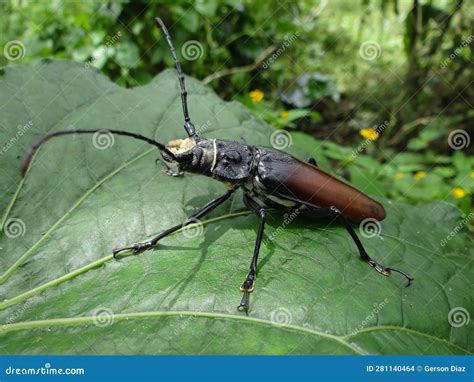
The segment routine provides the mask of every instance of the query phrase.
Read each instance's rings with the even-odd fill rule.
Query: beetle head
[[[180,171],[186,171],[214,177],[223,181],[238,181],[249,177],[253,155],[249,147],[233,141],[213,140],[208,139],[196,140],[192,138],[186,138],[172,141],[168,143],[166,147],[174,155],[174,159],[162,151],[161,153],[164,159],[169,163],[173,163],[178,165]]]
[[[169,156],[166,152],[161,151],[161,154],[164,160],[169,163],[178,165],[179,171],[186,171],[210,176],[214,155],[212,140],[196,140],[192,138],[187,138],[185,139],[179,139],[171,141],[166,145],[167,149],[174,155],[174,158]]]

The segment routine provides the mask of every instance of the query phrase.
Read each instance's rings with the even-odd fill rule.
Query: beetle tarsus
[[[400,274],[404,276],[408,280],[407,287],[411,285],[411,284],[414,279],[412,276],[400,270],[393,268],[386,267],[382,265],[374,260],[369,260],[368,263],[371,266],[377,271],[387,277],[391,276],[391,272],[395,272]]]
[[[240,303],[237,309],[242,312],[248,312],[249,306],[250,292],[246,291],[245,291],[242,298]]]
[[[146,242],[144,243],[136,243],[131,246],[118,248],[113,250],[113,255],[114,259],[117,259],[117,255],[118,255],[123,252],[127,251],[131,251],[134,255],[136,255],[146,250],[151,248],[153,246],[151,242]]]
[[[407,279],[407,283],[406,287],[410,286],[412,282],[414,279],[411,275],[400,270],[393,268],[386,268],[386,269],[390,274],[390,272],[394,272],[398,273],[402,275]]]
[[[376,261],[371,259],[371,260],[368,261],[368,264],[372,267],[378,272],[385,276],[390,276],[390,270],[391,269],[387,268]]]

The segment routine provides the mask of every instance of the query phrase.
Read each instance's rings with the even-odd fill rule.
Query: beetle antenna
[[[41,145],[53,137],[70,134],[84,134],[93,133],[112,134],[126,136],[130,137],[147,142],[149,144],[156,146],[159,150],[163,151],[172,158],[176,159],[173,153],[168,150],[166,146],[154,140],[149,138],[142,135],[120,130],[98,129],[73,129],[69,130],[61,130],[48,133],[31,146],[29,151],[22,164],[20,171],[22,177],[24,177],[31,161],[35,153]]]
[[[184,127],[189,137],[192,138],[196,136],[195,128],[190,119],[188,111],[187,100],[187,92],[185,86],[185,78],[183,74],[179,60],[177,56],[176,51],[172,42],[171,37],[163,21],[158,17],[156,19],[157,26],[162,29],[164,33],[172,55],[178,74],[182,106],[185,122]]]

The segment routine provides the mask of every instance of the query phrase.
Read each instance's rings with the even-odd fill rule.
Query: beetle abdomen
[[[355,188],[312,165],[301,161],[285,153],[268,148],[260,149],[260,155],[257,172],[261,181],[270,193],[281,197],[285,195],[322,208],[333,206],[337,207],[344,215],[352,220],[359,221],[369,217],[380,221],[385,218],[385,208],[379,203]]]

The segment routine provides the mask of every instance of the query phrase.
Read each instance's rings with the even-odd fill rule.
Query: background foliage
[[[134,86],[147,83],[156,74],[173,63],[160,31],[154,26],[154,17],[160,15],[168,25],[180,55],[185,72],[210,84],[222,98],[240,100],[276,127],[310,134],[321,141],[317,148],[332,162],[333,169],[359,186],[370,184],[373,193],[412,203],[445,200],[455,203],[467,214],[470,210],[474,181],[472,145],[456,151],[449,146],[448,134],[457,128],[468,132],[473,123],[472,50],[473,4],[467,1],[373,0],[353,1],[247,1],[243,0],[149,1],[27,1],[12,0],[0,2],[0,46],[12,40],[20,40],[27,50],[20,63],[42,57],[70,58],[98,68],[121,85]],[[198,43],[197,59],[186,59],[180,49],[190,40]],[[383,132],[374,136],[371,130],[383,125]],[[2,57],[3,65],[16,64]],[[256,98],[251,96],[253,90],[261,91]]]

